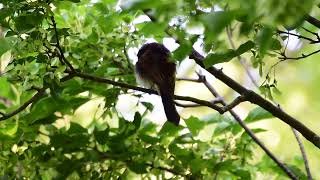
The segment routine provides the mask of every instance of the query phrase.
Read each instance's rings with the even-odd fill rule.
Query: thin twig
[[[314,40],[305,36],[299,35],[300,34],[291,33],[287,31],[284,31],[278,30],[276,31],[280,34],[285,34],[295,36],[299,38],[299,39],[303,39],[307,40],[312,44],[319,43],[320,41],[318,40]]]
[[[57,43],[56,46],[58,48],[59,52],[59,56],[62,60],[68,67],[71,71],[75,72],[76,71],[69,61],[68,61],[64,55],[64,53],[62,47],[61,48],[60,43],[57,29],[57,25],[53,16],[51,16],[51,19],[53,27],[55,32],[56,42]]]
[[[316,35],[317,40],[320,41],[320,37],[319,37],[318,33],[313,32],[306,28],[302,27],[302,29],[303,29],[309,33],[314,35],[315,37]]]
[[[300,55],[302,56],[296,57],[288,57],[285,55],[284,54],[281,58],[280,56],[279,59],[284,61],[285,60],[298,60],[303,59],[318,53],[320,52],[320,48],[319,50],[317,50],[311,53],[305,55],[305,54]]]
[[[304,146],[301,140],[297,131],[293,128],[291,128],[295,137],[296,138],[301,152],[303,159],[305,167],[305,169],[307,174],[308,180],[312,180],[313,179],[311,173],[309,166],[308,159],[305,151]]]
[[[200,107],[204,105],[199,104],[183,104],[175,101],[175,104],[178,106],[186,108],[191,107]],[[222,99],[220,98],[216,98],[212,101],[209,101],[213,104],[221,104],[222,103]]]

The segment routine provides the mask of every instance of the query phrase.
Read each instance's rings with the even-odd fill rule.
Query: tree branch
[[[296,139],[300,149],[304,162],[306,171],[308,178],[308,180],[312,180],[312,176],[310,170],[307,157],[304,149],[304,145],[303,145],[301,140],[297,132],[294,128],[291,128],[292,131],[295,136]],[[252,82],[257,88],[259,87],[257,83],[253,77],[251,73],[246,66],[243,65],[249,77]],[[235,46],[232,39],[231,33],[227,30],[228,38],[231,45],[234,50],[235,48]],[[302,27],[304,30],[312,34],[317,37],[318,42],[320,42],[320,38],[318,34],[307,29]],[[301,38],[308,39],[307,37],[302,36],[287,32],[285,32],[278,30],[278,33],[284,33],[293,35],[297,36]],[[237,56],[241,63],[241,56]],[[284,164],[283,166],[285,167],[281,167],[282,169],[287,167]],[[277,104],[274,100],[273,102],[276,104]],[[272,66],[273,68],[276,64]],[[282,54],[285,55],[285,53]],[[278,61],[277,65],[279,63]],[[313,41],[312,38],[311,40]],[[242,62],[241,64],[243,64]]]
[[[311,173],[309,166],[308,159],[306,155],[305,148],[304,150],[304,145],[303,145],[298,133],[297,132],[294,128],[291,128],[295,137],[297,140],[302,156],[304,161],[306,173],[307,173],[308,180],[312,180],[313,179]]]
[[[293,33],[291,33],[287,31],[285,31],[277,30],[277,33],[280,34],[285,34],[294,36],[300,39],[304,39],[310,42],[310,44],[313,44],[320,43],[320,41],[318,40],[314,40],[308,37]]]
[[[253,140],[256,144],[258,144],[269,157],[282,169],[283,169],[286,174],[293,179],[297,179],[297,178],[286,165],[276,158],[276,156],[259,140],[251,130],[235,112],[231,109],[228,110],[228,111],[240,125],[245,131]],[[221,101],[222,105],[227,106],[227,104],[223,98],[224,97],[221,97],[212,85],[207,81],[205,76],[204,76],[199,73],[197,73],[197,74],[199,78],[197,81],[193,80],[192,82],[196,82],[205,84],[205,85],[216,98],[221,99]]]
[[[320,21],[317,19],[309,15],[306,15],[305,20],[311,24],[317,27],[318,28],[320,28]]]
[[[316,54],[320,52],[320,48],[319,50],[317,50],[311,53],[305,55],[305,54],[300,55],[302,56],[294,57],[288,57],[284,54],[283,54],[281,55],[283,56],[278,58],[282,61],[289,60],[298,60],[306,58],[312,55]]]
[[[237,98],[233,100],[230,104],[224,105],[223,110],[223,111],[227,112],[225,111],[229,111],[241,103],[246,101],[246,97],[244,96],[238,96]]]
[[[31,98],[18,108],[10,113],[6,114],[3,114],[2,112],[2,117],[0,117],[0,121],[2,121],[10,118],[24,110],[26,108],[32,103],[38,100],[42,97],[44,93],[46,88],[43,88],[41,89]]]
[[[313,143],[316,147],[320,148],[320,137],[314,132],[308,128],[303,124],[282,110],[278,107],[273,105],[273,104],[256,93],[252,91],[247,89],[231,78],[223,73],[222,70],[220,70],[212,66],[212,67],[205,68],[204,64],[203,63],[204,57],[199,53],[195,50],[193,49],[192,53],[189,57],[190,59],[194,59],[196,63],[206,70],[232,89],[239,93],[240,95],[245,96],[248,101],[259,106],[263,108],[269,112],[274,116],[278,118],[290,126],[294,128],[300,132],[307,140]]]
[[[311,142],[320,149],[320,137],[314,132],[308,128],[303,124],[276,106],[275,106],[270,102],[251,90],[247,89],[237,82],[226,75],[220,70],[212,66],[207,68],[205,67],[203,62],[205,58],[198,52],[194,48],[188,58],[194,59],[197,64],[204,69],[205,69],[214,76],[232,89],[237,92],[241,95],[246,97],[248,101],[261,107],[290,126],[299,131],[307,140]],[[150,14],[146,13],[152,21],[156,21]],[[168,35],[172,35],[168,32],[167,30]],[[177,44],[179,42],[176,40]]]
[[[38,92],[31,98],[22,105],[15,110],[10,113],[6,114],[4,113],[0,113],[0,115],[3,115],[0,117],[0,121],[2,121],[10,118],[14,116],[22,111],[28,107],[28,105],[29,105],[35,102],[41,98],[44,94],[44,93],[47,88],[48,87],[44,87],[39,89],[35,88]],[[60,78],[60,82],[62,82],[67,81],[71,79],[75,76],[74,73],[70,73],[70,74],[66,76],[61,79]]]
[[[55,34],[56,40],[56,44],[57,42],[56,47],[58,48],[59,54],[59,59],[60,57],[62,61],[67,65],[70,70],[74,72],[76,71],[69,61],[68,61],[64,55],[64,53],[62,47],[61,48],[60,43],[57,29],[57,25],[55,21],[54,16],[51,16],[51,19]]]
[[[122,87],[123,88],[135,90],[152,94],[158,95],[157,91],[140,87],[135,86],[124,83],[114,81],[107,79],[94,76],[87,74],[76,72],[75,74],[74,72],[74,76],[93,81],[100,83],[104,83],[109,84],[116,86]],[[189,101],[192,102],[206,106],[211,108],[214,109],[220,113],[224,113],[225,111],[220,107],[211,102],[198,99],[191,97],[186,96],[182,96],[174,95],[174,98],[177,100]]]

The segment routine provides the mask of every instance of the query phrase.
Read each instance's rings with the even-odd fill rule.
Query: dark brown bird
[[[137,57],[138,55],[138,61],[136,64],[136,71],[139,79],[146,85],[150,86],[150,88],[155,88],[160,94],[167,119],[171,122],[178,126],[180,117],[176,109],[173,97],[174,95],[175,82],[176,64],[170,61],[170,52],[164,45],[157,43],[149,43],[142,46],[139,51]]]

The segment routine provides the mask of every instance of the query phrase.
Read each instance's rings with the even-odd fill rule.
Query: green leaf
[[[223,53],[219,53],[209,54],[205,59],[204,63],[206,68],[216,64],[230,61],[231,59],[237,56],[235,52],[235,51],[230,49],[230,50],[227,51]]]
[[[130,10],[143,9],[141,10],[155,8],[165,3],[169,3],[165,1],[161,1],[145,0],[122,0],[120,6],[123,10]]]
[[[134,116],[134,121],[133,122],[135,129],[136,130],[140,128],[142,118],[139,112],[136,112]]]
[[[240,180],[251,180],[251,176],[250,171],[245,170],[241,169],[237,169],[234,171],[233,172],[236,176],[240,178]]]
[[[179,132],[179,131],[183,129],[183,127],[181,126],[177,126],[172,123],[168,121],[162,126],[162,127],[159,133],[160,136],[167,136],[165,137],[172,136],[176,136]]]
[[[132,161],[128,163],[127,163],[130,170],[138,174],[142,174],[147,173],[147,171],[148,165],[144,162],[140,162]]]
[[[0,97],[4,97],[9,99],[11,100],[15,100],[15,95],[10,83],[8,81],[6,77],[2,76],[1,78],[0,76]]]
[[[107,129],[103,131],[98,131],[100,130],[95,129],[93,133],[94,133],[95,138],[99,144],[103,144],[102,145],[106,143],[108,139],[109,135],[109,130],[107,127]]]
[[[4,135],[7,136],[12,137],[17,133],[18,129],[18,120],[13,121],[9,120],[5,121],[1,121],[0,124],[0,135]]]
[[[8,39],[9,38],[0,37],[0,57],[5,53],[11,49],[12,48],[12,44],[11,43]]]
[[[258,32],[260,33],[258,33],[256,41],[259,48],[259,51],[262,56],[270,49],[272,43],[273,29],[269,27],[263,27],[263,29]]]
[[[230,61],[232,59],[237,56],[239,56],[244,53],[248,51],[253,48],[255,44],[251,41],[247,41],[247,42],[239,46],[238,49],[234,50],[231,50],[231,49],[223,53],[212,53],[207,56],[204,62],[205,66],[208,67],[209,67],[216,64]]]
[[[152,103],[146,102],[141,102],[141,104],[145,106],[149,111],[153,111],[154,107]]]
[[[202,171],[203,170],[204,170],[209,166],[208,161],[204,160],[205,159],[196,158],[194,159],[192,159],[190,164],[191,168],[191,172],[194,174]]]
[[[180,45],[173,53],[173,56],[174,60],[181,61],[183,60],[191,53],[192,49],[192,45],[190,43],[186,42],[181,44]]]
[[[278,39],[272,38],[270,46],[270,50],[280,50],[282,48],[282,44],[281,43]]]
[[[50,97],[46,97],[42,99],[41,99],[34,104],[31,109],[31,112],[24,117],[25,119],[31,123],[33,123],[48,116],[52,114],[59,108],[59,104],[58,103],[54,98]]]
[[[98,35],[96,30],[94,27],[92,30],[92,33],[88,36],[87,40],[89,41],[87,42],[94,43],[92,44],[98,43],[99,39],[99,35]]]
[[[255,45],[256,44],[252,41],[250,40],[246,42],[245,43],[240,45],[236,51],[237,56],[238,56],[248,51],[254,47]]]
[[[118,20],[119,22],[119,15],[115,13],[114,14],[110,14],[105,17],[106,16],[102,16],[98,17],[97,21],[99,26],[105,34],[107,34],[111,32],[115,29],[115,25],[116,27]]]
[[[205,127],[205,122],[201,121],[197,118],[193,116],[189,117],[189,118],[185,120],[185,122],[188,128],[194,137],[198,135],[201,130]]]
[[[149,37],[154,37],[163,36],[165,33],[165,28],[168,26],[164,23],[150,22],[144,22],[146,23],[141,23],[136,25],[140,30],[139,32],[143,34],[144,36]]]
[[[250,123],[265,119],[273,118],[273,115],[269,112],[260,107],[258,107],[250,111],[248,115],[245,119],[244,121],[248,123]]]
[[[188,161],[189,159],[190,161],[193,154],[191,150],[190,152],[190,150],[186,148],[182,148],[173,143],[172,142],[169,146],[169,149],[170,153],[171,153],[178,157],[184,158],[184,160]]]
[[[213,40],[217,38],[217,37],[224,29],[226,27],[231,23],[234,18],[234,12],[232,11],[220,11],[216,12],[213,12],[209,14],[203,15],[201,18],[206,28],[206,29],[205,33],[208,39]]]
[[[21,33],[29,31],[32,29],[37,27],[41,23],[44,18],[44,15],[38,12],[35,12],[30,14],[24,15],[23,15],[16,17],[14,21],[15,21],[16,26],[17,30]]]

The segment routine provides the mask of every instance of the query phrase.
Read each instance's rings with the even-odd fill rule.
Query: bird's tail
[[[160,95],[162,99],[162,101],[166,116],[168,120],[169,121],[176,125],[179,125],[180,117],[176,109],[173,97],[173,93],[171,93],[169,89],[165,88],[166,89],[160,88]]]

